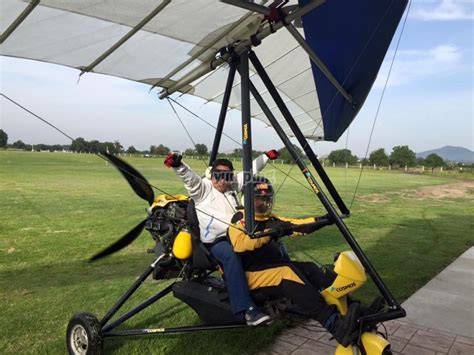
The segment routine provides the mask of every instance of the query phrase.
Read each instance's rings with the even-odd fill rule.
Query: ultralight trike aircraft
[[[340,0],[258,1],[232,0],[164,0],[108,1],[84,0],[79,2],[55,0],[30,1],[5,0],[6,19],[12,20],[0,36],[1,54],[55,63],[79,69],[81,74],[93,72],[122,77],[162,88],[161,97],[176,102],[170,95],[179,92],[222,103],[209,164],[217,158],[228,108],[242,110],[243,171],[252,177],[252,140],[251,117],[262,120],[273,127],[301,171],[311,190],[327,211],[327,217],[336,225],[352,250],[336,254],[334,267],[327,267],[331,276],[321,293],[328,303],[336,305],[343,315],[347,310],[350,293],[363,286],[369,275],[380,292],[383,301],[376,301],[358,320],[360,335],[348,346],[337,345],[336,354],[390,354],[390,342],[376,330],[378,323],[405,316],[405,311],[394,298],[343,221],[350,213],[306,139],[337,141],[359,112],[373,84],[407,4],[407,0],[350,1]],[[103,157],[116,166],[137,194],[149,203],[148,214],[144,220],[119,240],[91,259],[95,260],[120,250],[137,238],[144,228],[148,230],[156,243],[151,251],[156,257],[154,261],[105,315],[98,318],[90,313],[77,313],[68,324],[66,339],[70,354],[101,354],[104,339],[122,336],[161,334],[247,327],[234,319],[230,310],[225,284],[214,272],[219,267],[200,240],[194,203],[187,196],[170,194],[164,191],[156,198],[151,186],[139,172],[117,157],[104,152]],[[200,317],[202,325],[184,327],[116,330],[125,321],[170,293],[190,306]],[[133,309],[112,320],[116,313],[150,275],[158,280],[171,279],[175,281]],[[254,300],[275,318],[282,314],[298,314],[290,299],[260,299],[257,292]],[[253,184],[244,185],[246,233],[255,238],[272,232],[254,233]],[[288,137],[295,137],[319,177],[319,183]],[[324,184],[335,206],[322,190],[320,183]],[[241,80],[235,84],[236,71]]]

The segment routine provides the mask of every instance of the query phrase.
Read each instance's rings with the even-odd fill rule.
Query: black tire
[[[100,322],[98,320],[93,314],[84,312],[74,315],[73,317],[69,322],[66,334],[66,341],[69,354],[74,355],[98,355],[102,354],[103,344],[103,339]]]
[[[390,348],[390,346],[388,346],[383,350],[382,355],[391,355],[393,354]]]

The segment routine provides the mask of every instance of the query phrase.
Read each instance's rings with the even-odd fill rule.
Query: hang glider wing
[[[228,69],[226,65],[211,69],[222,48],[250,39],[253,34],[271,28],[263,15],[215,0],[133,0],[83,0],[79,1],[47,0],[26,2],[18,0],[2,0],[0,20],[0,55],[18,57],[63,65],[78,69],[83,73],[93,72],[125,78],[165,89],[169,92],[179,91],[217,102],[222,100]],[[254,49],[306,137],[311,139],[336,141],[353,120],[367,97],[406,6],[408,0],[325,0],[301,0],[288,3],[302,7],[310,3],[317,3],[314,9],[302,17],[302,28],[291,27],[294,33],[283,28],[268,36]],[[229,107],[240,109],[240,85],[236,77]],[[257,75],[252,75],[252,81],[271,108],[274,104]],[[252,100],[252,116],[268,123],[261,109]],[[291,132],[281,116],[274,112],[287,133]],[[299,35],[307,45],[306,51],[296,39]],[[311,61],[308,52],[314,55]]]

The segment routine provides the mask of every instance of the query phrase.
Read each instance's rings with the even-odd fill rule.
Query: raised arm
[[[270,150],[262,154],[253,160],[252,166],[253,172],[255,175],[259,174],[264,168],[269,160],[273,160],[278,158],[279,154],[276,150]],[[240,192],[242,191],[244,182],[245,175],[243,174],[246,172],[240,172],[236,175],[237,183],[237,191]]]
[[[189,195],[195,202],[199,202],[201,200],[210,192],[211,186],[210,184],[204,183],[202,178],[194,172],[192,170],[189,166],[181,161],[181,156],[173,153],[167,156],[164,163],[167,167],[172,167],[178,177],[179,176],[181,178],[187,191]]]

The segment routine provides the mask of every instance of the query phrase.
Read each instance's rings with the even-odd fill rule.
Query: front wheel
[[[98,320],[93,314],[84,312],[75,315],[69,322],[66,334],[66,341],[69,354],[74,355],[99,355],[102,353],[103,345],[103,340],[100,322]]]

